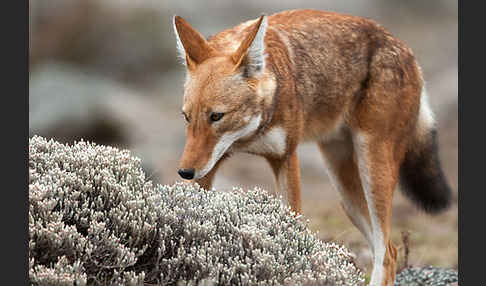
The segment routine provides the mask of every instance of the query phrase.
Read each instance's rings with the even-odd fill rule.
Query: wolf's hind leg
[[[373,251],[373,239],[372,230],[367,203],[361,183],[356,158],[350,136],[344,140],[335,140],[328,142],[319,142],[318,146],[326,165],[326,169],[334,187],[340,193],[342,200],[341,204],[348,217],[364,236]]]

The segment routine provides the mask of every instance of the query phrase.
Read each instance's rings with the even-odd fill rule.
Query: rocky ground
[[[401,273],[398,274],[395,280],[395,285],[398,286],[451,286],[458,286],[458,275],[457,271],[450,269],[446,269],[428,266],[423,268],[414,268],[412,267],[404,269]]]

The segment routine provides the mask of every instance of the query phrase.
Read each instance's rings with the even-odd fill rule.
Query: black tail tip
[[[442,170],[439,158],[437,135],[435,129],[428,135],[430,136],[426,142],[416,146],[408,151],[402,164],[400,170],[400,185],[406,196],[412,200],[415,204],[429,214],[437,214],[449,208],[452,202],[452,191],[446,180]]]
[[[410,199],[421,209],[430,214],[438,214],[448,209],[452,203],[452,191],[445,181],[442,175],[435,177],[431,177],[423,176],[419,178],[409,173],[411,172],[404,171],[402,173],[401,188],[405,195]]]

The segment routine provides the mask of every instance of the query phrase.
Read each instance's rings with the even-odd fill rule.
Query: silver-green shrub
[[[29,139],[29,277],[31,285],[143,285],[143,282],[164,285],[359,285],[364,283],[363,273],[355,266],[350,251],[334,243],[324,243],[317,239],[300,217],[296,217],[280,201],[260,189],[226,192],[206,191],[190,184],[177,183],[172,186],[155,186],[145,178],[139,159],[132,156],[129,151],[83,142],[70,146],[36,136]]]

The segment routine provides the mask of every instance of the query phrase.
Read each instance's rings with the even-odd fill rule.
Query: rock
[[[154,104],[141,93],[128,88],[117,82],[96,74],[92,74],[70,65],[58,63],[50,63],[41,66],[31,73],[29,85],[29,136],[38,135],[53,138],[63,143],[78,141],[82,139],[105,145],[110,145],[122,148],[133,148],[139,156],[147,158],[144,163],[144,168],[147,173],[152,175],[154,180],[160,180],[160,172],[155,172],[157,162],[153,157],[155,145],[161,146],[160,142],[173,142],[169,139],[164,139],[164,127],[157,122],[163,122],[162,116],[163,112],[158,110]]]
[[[147,75],[164,72],[173,68],[177,63],[175,55],[174,36],[171,31],[171,15],[167,11],[144,5],[123,5],[118,1],[114,2],[90,0],[81,1],[65,0],[53,0],[49,1],[32,1],[30,10],[30,36],[29,63],[31,67],[52,59],[83,65],[120,80],[128,80],[139,83],[148,80]]]
[[[458,274],[456,270],[450,269],[445,269],[431,266],[427,266],[422,268],[412,267],[407,268],[397,275],[395,281],[395,286],[448,286],[457,285],[458,279]]]

